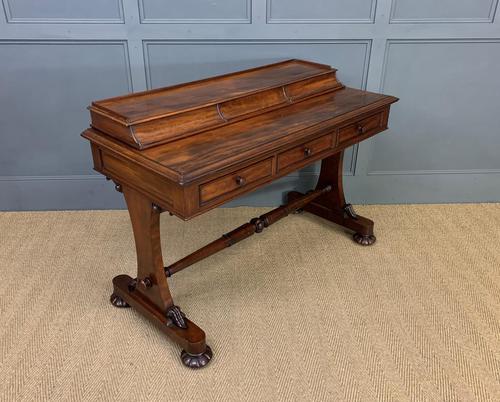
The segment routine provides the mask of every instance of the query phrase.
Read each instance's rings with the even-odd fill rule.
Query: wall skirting
[[[469,173],[465,174],[444,174],[400,176],[393,175],[369,177],[363,176],[344,176],[347,201],[357,204],[427,203],[454,203],[491,202],[498,201],[498,188],[500,188],[500,173],[486,175]],[[122,195],[114,190],[113,184],[98,175],[78,176],[20,177],[0,178],[0,210],[68,210],[91,209],[124,209],[125,205]],[[281,203],[286,192],[292,190],[306,191],[314,187],[318,174],[311,172],[303,172],[288,176],[249,195],[226,204],[227,207],[247,205],[258,206],[275,206]]]

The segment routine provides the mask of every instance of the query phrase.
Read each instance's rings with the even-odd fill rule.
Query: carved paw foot
[[[373,235],[364,235],[359,233],[355,233],[353,236],[353,240],[357,243],[363,246],[369,246],[375,243],[376,239],[377,238]]]
[[[126,302],[119,296],[114,293],[113,293],[110,298],[110,301],[113,306],[120,308],[126,308],[131,306]]]
[[[211,348],[207,344],[205,352],[198,354],[190,354],[183,350],[182,349],[181,355],[181,359],[184,365],[190,368],[196,369],[201,368],[207,365],[210,361],[213,355]]]

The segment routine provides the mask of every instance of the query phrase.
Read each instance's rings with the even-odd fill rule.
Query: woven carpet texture
[[[123,273],[135,276],[136,263],[132,231],[127,211],[0,212],[0,401],[388,401],[500,401],[500,204],[466,204],[462,205],[422,205],[358,206],[355,211],[374,220],[378,242],[372,247],[359,247],[344,229],[309,214],[292,215],[262,232],[169,278],[173,298],[191,320],[204,329],[215,356],[209,366],[197,372],[184,367],[179,358],[180,349],[135,310],[114,308],[109,302],[112,276]],[[164,213],[161,217],[164,263],[171,263],[268,209],[244,208],[218,209],[185,223]]]

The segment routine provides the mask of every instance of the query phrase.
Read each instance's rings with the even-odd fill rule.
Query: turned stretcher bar
[[[210,256],[247,238],[256,233],[260,233],[265,228],[271,225],[290,214],[300,209],[321,195],[332,190],[332,186],[328,185],[320,189],[312,191],[304,195],[266,213],[257,218],[254,218],[230,232],[223,235],[218,239],[208,244],[194,252],[172,264],[164,268],[166,276],[169,277],[178,272]]]

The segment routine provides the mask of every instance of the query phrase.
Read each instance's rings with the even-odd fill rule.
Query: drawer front
[[[273,164],[272,163],[272,158],[270,158],[250,166],[243,168],[207,183],[200,185],[200,201],[202,204],[239,189],[245,188],[248,185],[270,176],[272,175]]]
[[[349,125],[339,129],[339,143],[345,142],[357,137],[374,134],[380,130],[384,128],[384,112],[380,112],[373,115],[367,117]]]
[[[333,147],[334,141],[333,143],[334,134],[328,134],[293,148],[278,155],[278,171],[282,170],[288,167],[302,162],[313,157],[318,154]]]

